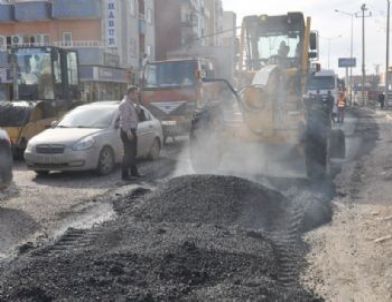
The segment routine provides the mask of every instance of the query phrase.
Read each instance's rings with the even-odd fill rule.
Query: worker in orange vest
[[[338,115],[337,122],[339,123],[343,123],[344,121],[345,110],[346,104],[346,97],[344,92],[340,92],[338,97],[337,100]]]

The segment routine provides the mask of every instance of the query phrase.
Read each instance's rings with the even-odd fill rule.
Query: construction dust
[[[304,289],[296,281],[301,261],[297,254],[303,253],[298,247],[297,220],[301,219],[302,215],[296,215],[291,219],[294,209],[283,195],[256,183],[230,176],[193,175],[174,179],[163,185],[155,191],[140,189],[114,202],[114,207],[118,215],[117,219],[88,230],[70,229],[56,242],[33,250],[0,267],[0,301],[301,301],[323,301]]]

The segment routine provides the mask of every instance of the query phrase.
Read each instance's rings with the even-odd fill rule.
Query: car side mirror
[[[59,123],[59,121],[52,121],[50,125],[51,129],[52,128],[58,127],[57,126]]]

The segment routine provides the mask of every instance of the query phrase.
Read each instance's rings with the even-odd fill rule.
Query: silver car
[[[95,170],[101,175],[109,174],[114,168],[116,163],[121,162],[123,155],[123,148],[118,123],[120,102],[98,102],[80,106],[66,114],[62,120],[52,128],[44,131],[31,139],[28,144],[24,155],[27,167],[40,175],[47,174],[51,171],[76,171]],[[141,106],[138,129],[138,158],[149,158],[154,159],[158,158],[163,139],[160,122],[145,108]]]

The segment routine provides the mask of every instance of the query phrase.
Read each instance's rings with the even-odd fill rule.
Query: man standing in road
[[[139,175],[136,164],[137,148],[137,135],[138,117],[137,110],[136,106],[138,106],[138,90],[136,86],[132,86],[128,88],[127,93],[124,97],[119,107],[120,115],[120,125],[121,139],[123,143],[124,149],[124,155],[122,165],[122,180],[131,180],[130,176],[135,177],[140,177],[140,173]]]
[[[344,123],[344,119],[346,103],[346,99],[345,94],[344,92],[340,92],[338,98],[337,103],[338,111],[338,115],[337,122],[340,123]]]

